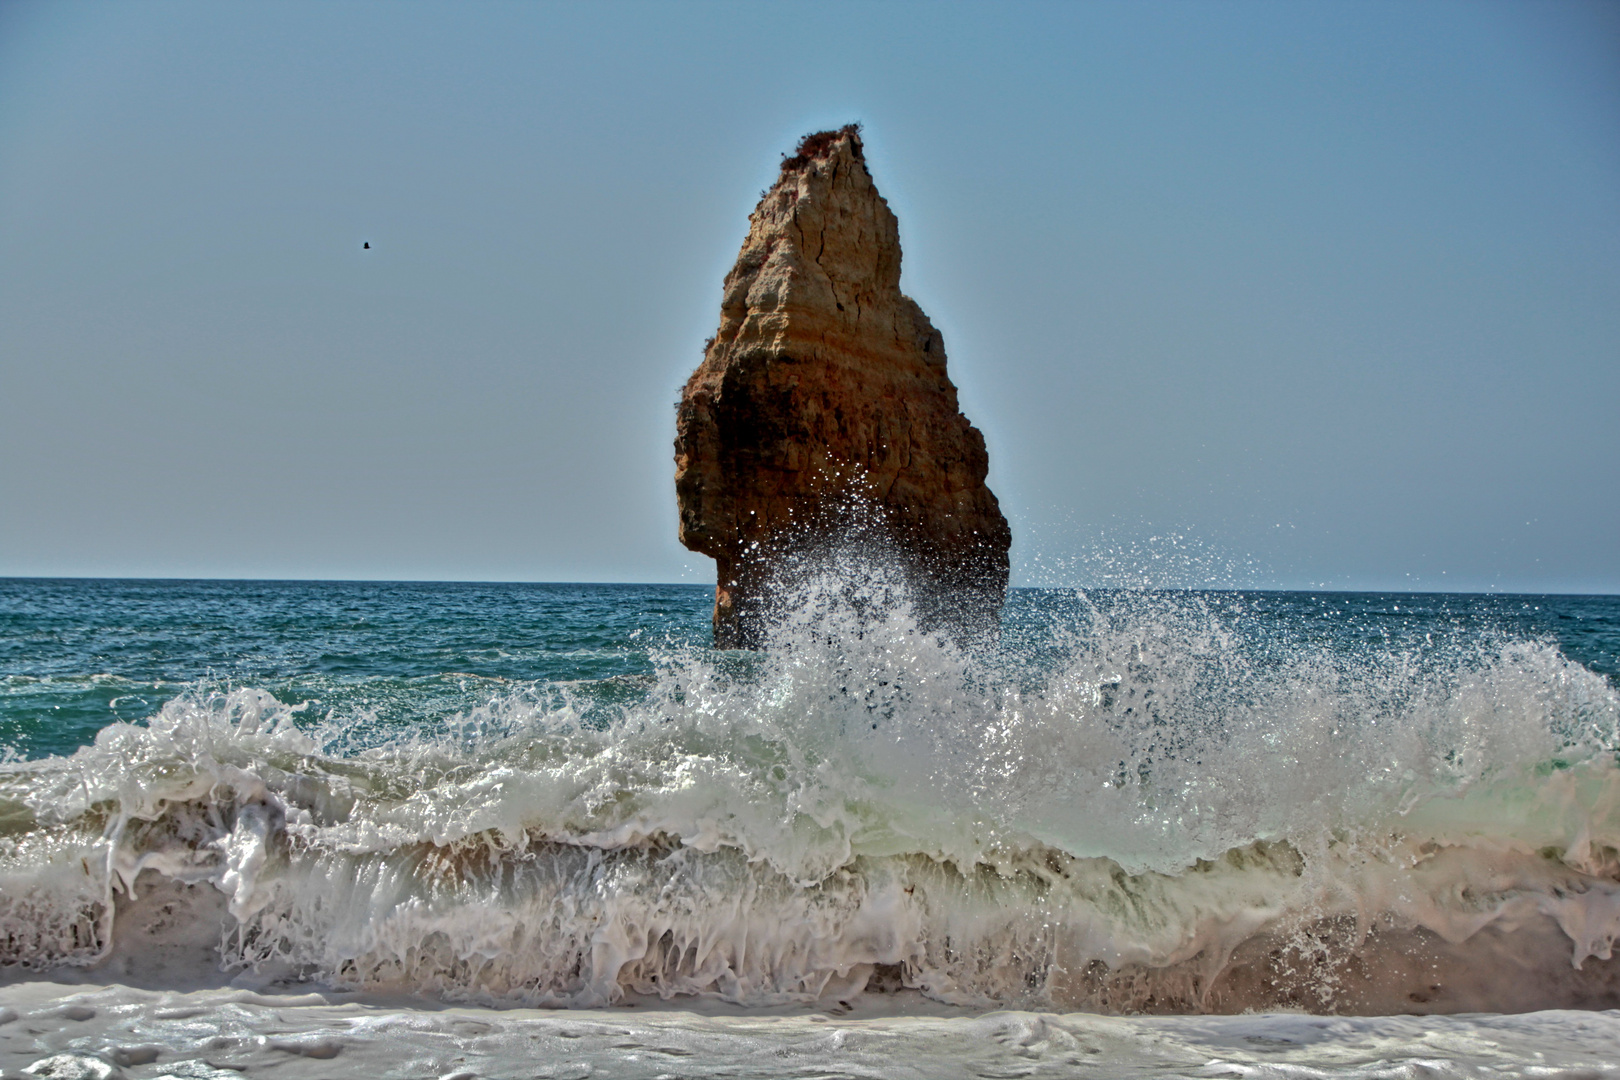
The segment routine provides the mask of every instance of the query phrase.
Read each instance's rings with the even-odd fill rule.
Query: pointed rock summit
[[[836,549],[841,535],[854,532],[899,562],[925,623],[967,640],[993,632],[1008,580],[1009,527],[985,481],[988,462],[983,436],[962,414],[947,371],[943,338],[917,304],[900,292],[901,256],[897,221],[867,171],[858,125],[806,136],[753,212],[747,237],[725,282],[719,328],[681,395],[675,447],[681,542],[716,560],[715,645],[757,648],[772,615],[772,592],[784,568],[807,551]]]

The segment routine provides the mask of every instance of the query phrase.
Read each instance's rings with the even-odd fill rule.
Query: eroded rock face
[[[837,540],[855,515],[867,542],[877,536],[900,564],[926,621],[962,637],[978,637],[994,627],[1007,583],[1010,530],[985,480],[988,463],[984,439],[959,411],[956,390],[947,375],[943,339],[922,310],[899,290],[901,259],[897,220],[875,187],[865,164],[858,128],[808,135],[753,212],[747,238],[725,282],[719,329],[682,393],[675,442],[681,542],[717,560],[715,640],[720,647],[756,647],[770,618],[773,577],[802,553]]]

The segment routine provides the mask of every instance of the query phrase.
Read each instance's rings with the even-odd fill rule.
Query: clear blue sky
[[[966,412],[988,435],[995,488],[1015,528],[1015,581],[1100,581],[1127,564],[1175,565],[1182,584],[1620,591],[1620,4],[1355,3],[775,4],[0,4],[0,575],[250,576],[542,580],[712,580],[712,565],[677,545],[672,480],[673,401],[717,320],[720,283],[781,154],[806,130],[861,120],[875,177],[901,218],[905,286],[943,330]]]

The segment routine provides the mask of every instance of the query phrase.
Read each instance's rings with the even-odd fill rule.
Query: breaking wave
[[[187,956],[214,967],[483,1002],[597,1006],[630,994],[703,995],[750,1007],[908,988],[956,1005],[1183,1012],[1282,1007],[1373,1013],[1620,1005],[1620,768],[1620,701],[1610,684],[1543,641],[1456,634],[1400,643],[1264,625],[1237,595],[1053,591],[1040,617],[1005,629],[999,647],[971,654],[919,628],[902,589],[867,569],[811,582],[760,654],[665,647],[645,684],[606,699],[566,682],[509,687],[448,723],[389,726],[287,706],[263,689],[195,684],[141,723],[115,723],[71,756],[0,764],[0,963],[36,968],[106,964],[133,978]]]

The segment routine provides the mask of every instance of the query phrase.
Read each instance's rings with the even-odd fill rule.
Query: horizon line
[[[711,590],[712,584],[680,581],[587,581],[450,578],[445,579],[411,578],[270,577],[146,576],[80,574],[30,575],[0,574],[0,582],[143,582],[200,583],[374,585],[462,585],[634,587],[682,587]],[[1620,597],[1620,592],[1558,590],[1537,592],[1514,589],[1487,589],[1377,588],[1316,585],[1302,587],[1215,585],[1008,585],[1008,591],[1113,591],[1251,593],[1329,593],[1351,595],[1401,595],[1606,598]]]

